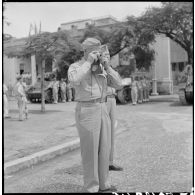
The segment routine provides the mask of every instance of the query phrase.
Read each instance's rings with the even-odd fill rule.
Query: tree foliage
[[[162,4],[162,7],[155,7],[148,9],[147,10],[139,19],[139,21],[143,22],[144,26],[149,29],[155,33],[160,33],[164,34],[171,39],[180,45],[188,54],[188,59],[189,63],[192,63],[193,55],[193,12],[192,14],[193,9],[192,2],[166,2]]]
[[[81,40],[81,42],[88,37],[94,37],[100,40],[102,44],[107,44],[110,52],[111,57],[117,54],[126,48],[129,49],[129,53],[133,52],[134,54],[139,67],[144,65],[148,70],[148,66],[150,66],[150,62],[153,58],[154,53],[152,51],[149,47],[149,45],[153,40],[154,42],[154,33],[150,30],[143,28],[143,27],[142,23],[132,16],[127,17],[127,22],[119,22],[115,24],[112,25],[112,29],[110,31],[104,30],[94,26],[95,25],[90,25],[87,27]],[[143,61],[146,60],[145,62]]]

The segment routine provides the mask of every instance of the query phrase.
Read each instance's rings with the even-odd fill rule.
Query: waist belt
[[[79,101],[77,102],[84,103],[100,103],[107,102],[107,97],[103,98],[93,99],[92,100],[86,101]]]
[[[109,95],[107,95],[107,98],[115,98],[115,95],[113,94]]]

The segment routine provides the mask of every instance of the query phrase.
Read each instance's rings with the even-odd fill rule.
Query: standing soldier
[[[17,82],[15,88],[15,97],[16,97],[19,110],[19,121],[23,121],[24,119],[24,114],[26,114],[25,111],[26,103],[27,101],[25,92],[24,85],[22,81],[22,77],[20,76],[17,77]]]
[[[108,86],[107,87],[107,100],[106,104],[109,116],[110,116],[111,126],[111,147],[109,161],[109,170],[112,171],[122,171],[123,169],[122,167],[118,166],[112,162],[114,162],[114,142],[115,136],[114,138],[115,133],[116,125],[117,127],[116,112],[116,97],[115,99],[116,93],[116,89],[112,87]],[[104,57],[107,58],[108,62],[110,63],[110,56],[109,51],[105,51],[104,53]],[[108,84],[109,84],[109,79],[107,80]],[[121,79],[119,75],[117,77]],[[121,84],[120,89],[122,86]],[[116,74],[118,74],[117,72]],[[122,85],[122,82],[121,83]]]
[[[132,104],[135,105],[137,104],[138,92],[138,85],[137,81],[136,81],[134,76],[132,76],[131,90],[131,94]]]
[[[147,89],[146,76],[144,75],[142,79],[143,93],[143,102],[146,102],[147,100],[146,101],[147,97]]]
[[[147,103],[149,100],[150,86],[150,82],[148,77],[145,77],[146,81],[146,99]]]
[[[141,80],[141,78],[142,77],[138,76],[138,103],[142,103],[143,101],[143,88]]]
[[[115,88],[109,87],[108,85],[107,90],[107,102],[106,102],[108,113],[110,117],[111,123],[111,147],[109,161],[109,170],[116,171],[122,171],[123,169],[123,168],[113,163],[114,159],[114,138],[115,130],[117,125],[116,116],[116,98],[115,100],[116,93]]]
[[[9,108],[8,93],[8,89],[6,85],[4,83],[3,86],[3,99],[4,103],[3,101],[4,105],[4,118],[10,118],[9,113]]]
[[[72,101],[72,91],[71,86],[69,81],[68,79],[66,87],[67,91],[66,89],[67,93],[67,97],[69,103],[70,102]]]
[[[121,86],[121,81],[117,73],[110,66],[107,59],[101,58],[101,64],[99,64],[99,68],[102,70],[101,73],[94,73],[91,68],[92,64],[98,61],[99,57],[99,52],[101,44],[99,40],[92,38],[87,38],[82,44],[84,51],[84,56],[82,60],[73,64],[69,67],[68,74],[69,79],[76,91],[75,96],[76,94],[75,100],[78,101],[75,112],[76,124],[78,131],[80,139],[81,153],[84,175],[84,187],[85,191],[90,192],[111,192],[116,191],[116,188],[108,183],[109,163],[109,158],[111,143],[111,127],[110,120],[106,105],[107,88],[107,84],[112,87]],[[107,82],[109,77],[110,81],[108,84]]]
[[[62,102],[66,102],[66,83],[64,79],[62,77],[61,80],[59,84],[60,89],[60,93],[62,101]]]
[[[54,104],[57,104],[58,102],[58,95],[59,85],[59,81],[56,80],[56,77],[54,77],[53,81],[52,85],[53,84],[52,86],[52,90],[54,102]]]

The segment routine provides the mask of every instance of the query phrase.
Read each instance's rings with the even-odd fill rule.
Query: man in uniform
[[[66,83],[62,77],[61,80],[59,84],[60,89],[60,93],[62,101],[62,102],[66,102]]]
[[[27,114],[25,113],[26,108],[25,110],[27,100],[26,97],[24,85],[22,79],[22,77],[20,76],[17,77],[17,82],[15,88],[15,97],[16,97],[19,110],[19,121],[23,121],[24,119],[24,115],[26,114],[26,118],[27,118]]]
[[[3,86],[3,93],[4,107],[4,118],[10,118],[9,113],[9,108],[8,93],[8,89],[6,85],[4,83]]]
[[[118,166],[117,165],[113,163],[114,155],[114,138],[115,130],[117,125],[116,116],[116,98],[115,100],[116,93],[115,88],[109,87],[108,85],[107,90],[107,101],[106,103],[108,112],[110,117],[111,123],[111,147],[109,161],[109,170],[112,171],[122,171],[123,169],[122,167]]]
[[[57,104],[58,102],[58,97],[59,83],[56,79],[56,77],[54,77],[53,81],[52,85],[53,83],[52,88],[52,90],[54,102],[54,104]]]
[[[71,102],[72,100],[72,89],[70,83],[70,82],[68,79],[66,87],[67,95],[68,102]]]
[[[131,85],[131,94],[132,104],[135,105],[137,104],[138,88],[138,84],[136,80],[135,81],[135,76],[132,76]]]
[[[107,79],[108,77],[110,81],[109,85],[113,87],[117,87],[121,85],[121,81],[117,74],[109,65],[107,60],[102,57],[101,59],[101,63],[99,66],[102,71],[96,74],[91,70],[91,65],[98,61],[99,56],[99,52],[101,44],[99,40],[92,38],[88,38],[82,43],[84,51],[84,58],[78,62],[73,64],[69,68],[68,73],[68,77],[71,84],[75,88],[76,94],[75,101],[78,101],[75,114],[76,118],[76,124],[80,138],[81,154],[84,173],[84,190],[88,192],[109,192],[116,191],[116,188],[108,183],[109,162],[109,158],[111,143],[111,127],[109,115],[107,109],[105,102],[106,102]]]

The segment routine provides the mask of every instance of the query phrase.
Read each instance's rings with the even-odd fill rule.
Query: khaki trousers
[[[17,100],[19,112],[19,120],[24,120],[25,110],[25,101],[21,98],[23,97],[17,97]]]
[[[106,103],[77,103],[75,116],[76,118],[76,124],[78,131],[80,139],[80,144],[82,161],[84,174],[84,190],[88,192],[98,192],[99,189],[103,190],[109,187],[108,181],[109,165],[110,143],[110,134],[111,129],[109,116],[107,110]]]
[[[58,102],[58,90],[55,88],[53,88],[52,93],[53,91],[53,96],[54,102]]]
[[[60,92],[62,101],[66,101],[66,89],[64,90],[61,89]]]
[[[114,98],[109,98],[108,96],[106,104],[107,106],[108,113],[110,118],[111,124],[111,147],[109,159],[109,165],[113,165],[114,151],[114,138],[116,123],[116,99]]]

